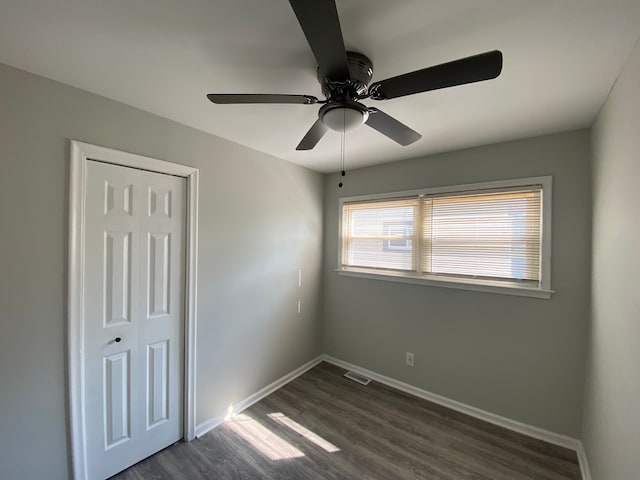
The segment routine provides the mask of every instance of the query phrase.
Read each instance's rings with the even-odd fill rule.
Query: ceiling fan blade
[[[312,150],[315,146],[325,134],[328,129],[320,119],[318,119],[309,130],[301,141],[296,148],[296,150]]]
[[[372,99],[379,100],[390,99],[423,92],[481,81],[495,78],[501,73],[503,61],[502,53],[496,50],[415,71],[373,83],[369,90]]]
[[[406,146],[413,143],[422,138],[422,135],[418,133],[389,115],[375,108],[370,108],[368,118],[365,123],[369,126],[401,145]]]
[[[208,94],[207,97],[211,102],[218,104],[314,104],[319,101],[316,97],[308,95],[291,95],[269,94]]]
[[[289,0],[291,5],[316,59],[322,76],[338,81],[350,79],[347,57],[337,11],[334,0]]]

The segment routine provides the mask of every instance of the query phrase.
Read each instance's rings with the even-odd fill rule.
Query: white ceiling
[[[215,105],[206,100],[205,93],[289,93],[322,96],[316,79],[314,58],[287,0],[0,0],[0,62],[69,84],[139,108],[321,172],[339,171],[340,133],[329,132],[311,152],[295,152],[295,147],[317,117],[318,105]],[[609,91],[640,34],[640,0],[336,0],[346,48],[363,53],[374,61],[374,81],[493,49],[500,49],[504,55],[504,69],[499,79],[381,102],[367,101],[423,134],[422,140],[403,148],[366,126],[346,134],[346,167],[352,168],[528,136],[589,126]]]

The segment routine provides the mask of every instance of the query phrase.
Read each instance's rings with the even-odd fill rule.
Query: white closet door
[[[184,321],[186,182],[183,178],[88,160],[86,174],[86,205],[84,259],[85,296],[84,315],[84,385],[87,461],[90,480],[103,480],[182,438],[183,419]]]

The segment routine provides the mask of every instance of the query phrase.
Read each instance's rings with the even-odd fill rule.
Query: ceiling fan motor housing
[[[347,51],[347,56],[350,80],[346,81],[335,81],[325,76],[318,67],[317,73],[317,77],[322,89],[323,94],[329,99],[344,100],[347,95],[350,99],[361,97],[367,94],[367,88],[373,76],[373,65],[370,59],[361,53]]]

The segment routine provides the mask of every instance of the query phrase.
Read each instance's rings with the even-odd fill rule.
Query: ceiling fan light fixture
[[[320,115],[321,120],[329,129],[340,132],[352,130],[365,122],[368,118],[369,114],[365,106],[363,109],[356,104],[333,105],[329,104],[325,106],[330,108],[321,108]]]

